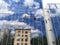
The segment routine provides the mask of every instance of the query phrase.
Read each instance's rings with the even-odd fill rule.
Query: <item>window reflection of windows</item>
[[[20,41],[20,39],[17,39],[17,41]]]
[[[22,32],[23,33],[24,33],[23,29]]]
[[[17,45],[20,45],[18,42]]]
[[[23,41],[23,39],[20,40]]]
[[[28,45],[26,42],[25,45]]]
[[[17,32],[20,33],[20,31]]]
[[[22,37],[24,36],[23,34]]]
[[[20,35],[21,34],[16,35],[19,37]]]
[[[50,13],[56,14],[54,13],[56,13],[56,9],[50,9]]]
[[[28,32],[29,31],[25,31],[26,35]]]
[[[25,37],[28,37],[28,35],[25,35]]]
[[[52,18],[53,30],[54,30],[55,38],[56,38],[56,44],[59,45],[59,38],[60,38],[59,36],[60,36],[60,30],[59,31],[60,27],[59,26],[60,24],[58,19],[58,17]],[[52,42],[52,43],[55,43],[55,42]],[[59,37],[59,38],[58,38]]]
[[[23,45],[23,43],[20,44]]]
[[[28,40],[29,39],[25,39],[26,43]]]

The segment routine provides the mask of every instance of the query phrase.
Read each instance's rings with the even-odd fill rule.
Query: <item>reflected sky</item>
[[[13,14],[3,14],[1,15],[1,11],[0,11],[0,14],[1,16],[0,16],[0,21],[2,21],[2,20],[6,20],[6,21],[16,21],[17,20],[18,22],[23,22],[26,23],[27,25],[34,27],[34,31],[35,29],[38,29],[38,30],[43,32],[43,35],[45,35],[45,24],[44,24],[44,18],[41,13],[44,12],[41,10],[40,9],[42,9],[42,0],[33,0],[32,2],[30,2],[26,0],[4,0],[4,3],[1,3],[1,5],[3,4],[3,6],[1,7],[0,5],[0,10],[4,9],[2,7],[5,7],[5,10],[8,12],[9,11],[11,13],[11,12],[15,12]],[[60,30],[60,16],[53,16],[51,19],[52,20],[53,28],[55,30],[55,34],[56,32],[58,33],[57,35],[60,35],[60,31],[59,31]],[[30,18],[26,18],[25,16],[24,18],[22,17],[23,16],[23,14],[27,14],[30,15]],[[53,10],[50,12],[55,13],[55,10]],[[36,15],[36,17],[39,17],[39,18],[37,18],[35,19],[35,15]],[[2,11],[2,13],[4,12],[5,13],[5,11]],[[57,13],[57,15],[60,15],[60,13],[59,14]],[[7,6],[7,4],[10,4]],[[6,6],[4,4],[6,4]],[[2,15],[4,15],[2,16]],[[41,15],[39,16],[39,15]],[[40,13],[40,14],[39,14]],[[28,16],[27,16],[28,17]],[[41,17],[40,17],[41,16]],[[1,26],[1,25],[0,26]]]

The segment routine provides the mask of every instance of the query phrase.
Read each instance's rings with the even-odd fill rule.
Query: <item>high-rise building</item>
[[[14,45],[30,45],[30,29],[16,29],[15,34],[14,41]]]
[[[4,28],[0,29],[1,30],[0,33],[0,40],[4,38],[5,35],[7,35],[8,37],[9,33],[9,29],[7,28]]]

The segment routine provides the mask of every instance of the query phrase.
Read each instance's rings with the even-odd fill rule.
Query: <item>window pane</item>
[[[20,39],[17,39],[17,41],[20,41]]]
[[[27,45],[27,43],[24,44]]]
[[[20,44],[23,45],[23,43]]]
[[[17,32],[20,33],[20,31]]]
[[[23,34],[22,37],[24,36]]]
[[[28,33],[28,31],[24,32],[27,33]]]
[[[17,45],[20,45],[18,42]]]
[[[19,36],[20,36],[20,34],[16,35]]]
[[[28,40],[29,39],[25,39],[26,43]]]
[[[23,33],[24,33],[23,29],[22,32]]]
[[[23,39],[20,40],[23,41]]]
[[[28,37],[28,35],[25,35],[25,37]]]

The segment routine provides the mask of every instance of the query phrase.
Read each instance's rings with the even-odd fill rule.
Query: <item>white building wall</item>
[[[44,18],[46,30],[46,34],[48,43],[48,45],[56,45],[56,43],[54,35],[54,31],[52,25],[50,16],[49,11],[50,10],[44,9]]]

